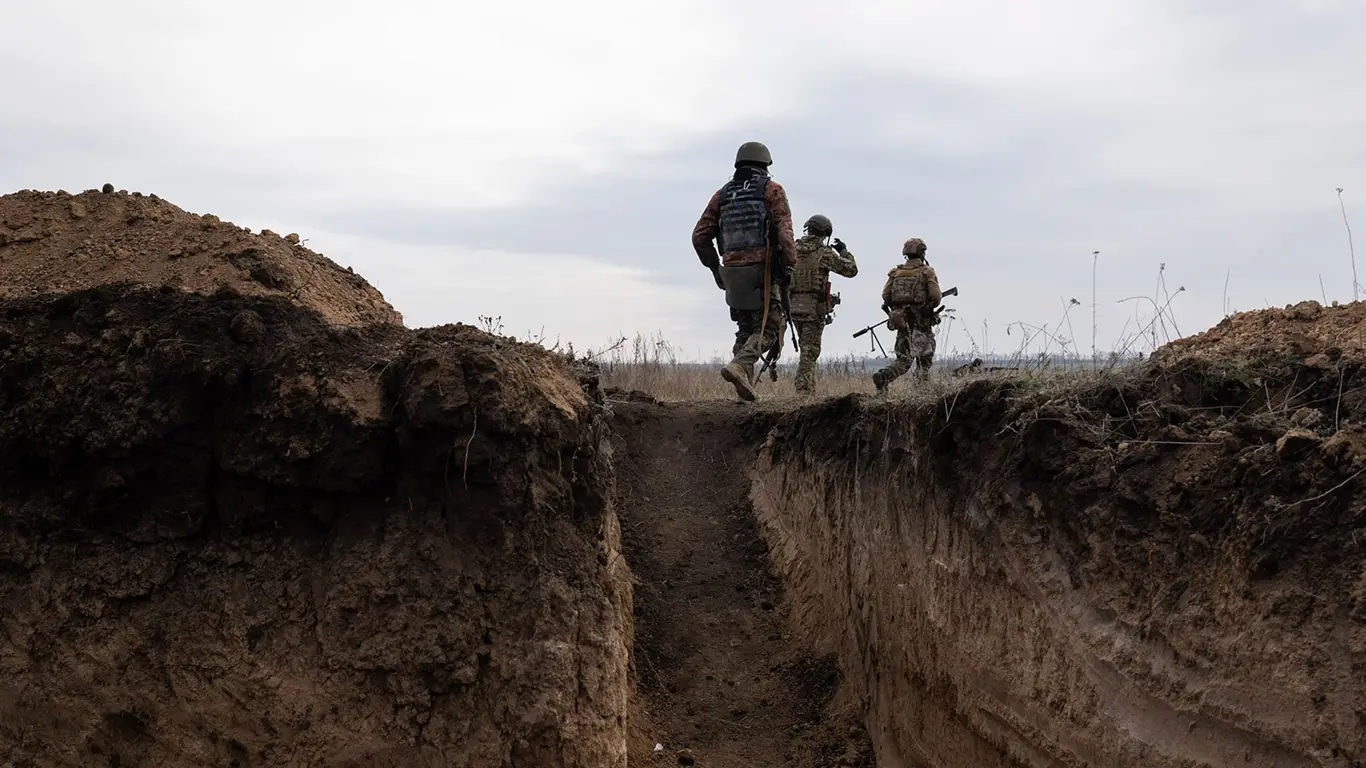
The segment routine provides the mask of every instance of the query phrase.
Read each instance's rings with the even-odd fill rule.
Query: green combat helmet
[[[904,257],[912,258],[923,257],[927,249],[925,243],[919,238],[911,238],[904,243],[902,253]]]
[[[736,154],[735,165],[738,166],[743,163],[757,163],[766,166],[772,165],[772,158],[769,149],[761,142],[746,142],[740,146]]]
[[[833,234],[833,226],[831,220],[827,217],[821,214],[817,214],[810,217],[805,223],[803,228],[808,234],[823,237],[827,237]]]

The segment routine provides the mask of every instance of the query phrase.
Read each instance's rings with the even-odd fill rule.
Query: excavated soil
[[[1277,310],[1256,310],[1229,316],[1211,329],[1173,342],[1158,349],[1154,358],[1169,365],[1185,358],[1236,360],[1281,359],[1296,358],[1322,364],[1343,358],[1358,359],[1366,356],[1366,302],[1324,306],[1315,301],[1306,301]]]
[[[112,191],[79,193],[26,191],[0,196],[0,299],[80,290],[106,284],[131,283],[152,286],[170,286],[207,294],[225,287],[248,296],[282,296],[313,309],[332,323],[362,324],[384,322],[402,324],[402,316],[359,275],[306,248],[293,233],[283,237],[267,230],[257,234],[212,215],[197,216],[153,195]]]
[[[0,655],[0,765],[27,768],[50,766],[605,766],[624,762],[626,677],[630,639],[630,588],[612,505],[612,474],[596,384],[538,347],[510,343],[460,325],[413,332],[393,324],[341,327],[286,299],[114,286],[0,302]]]

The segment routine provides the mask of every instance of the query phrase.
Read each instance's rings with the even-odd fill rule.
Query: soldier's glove
[[[845,244],[842,240],[838,238],[833,238],[832,244],[835,250],[842,255],[844,254],[847,248]]]
[[[724,290],[725,286],[717,267],[712,267],[711,271],[718,289]]]
[[[890,311],[888,305],[884,302],[881,306],[881,310],[886,314],[890,314]]]
[[[786,287],[789,283],[790,279],[790,267],[786,265],[781,265],[774,271],[774,280],[778,285]]]

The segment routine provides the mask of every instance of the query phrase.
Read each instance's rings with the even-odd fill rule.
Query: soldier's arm
[[[797,262],[795,239],[790,205],[784,189],[777,181],[770,181],[765,195],[770,214],[777,237],[777,250],[781,253],[784,265],[794,266]]]
[[[710,269],[715,269],[719,264],[719,255],[713,242],[719,233],[719,212],[720,190],[718,189],[712,196],[703,212],[695,225],[692,235],[693,246],[702,264]]]
[[[889,271],[887,278],[882,289],[881,296],[884,305],[888,303],[889,292],[892,286],[892,279],[898,270],[894,269]]]
[[[847,248],[842,255],[832,247],[826,246],[823,255],[823,266],[833,272],[847,278],[852,278],[857,275],[858,270],[854,255]]]
[[[927,264],[926,268],[926,284],[930,307],[938,306],[942,299],[942,294],[935,270]]]

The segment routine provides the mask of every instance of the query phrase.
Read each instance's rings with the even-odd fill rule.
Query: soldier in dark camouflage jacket
[[[789,270],[797,261],[790,208],[784,188],[768,175],[772,160],[768,149],[759,142],[748,142],[737,150],[734,177],[714,193],[693,229],[692,242],[700,261],[713,272],[718,287],[724,289],[732,320],[738,325],[731,360],[720,372],[742,399],[754,401],[754,366],[764,351],[776,345],[786,323],[780,299],[780,286],[786,283]],[[764,278],[766,262],[770,264],[767,285]]]

